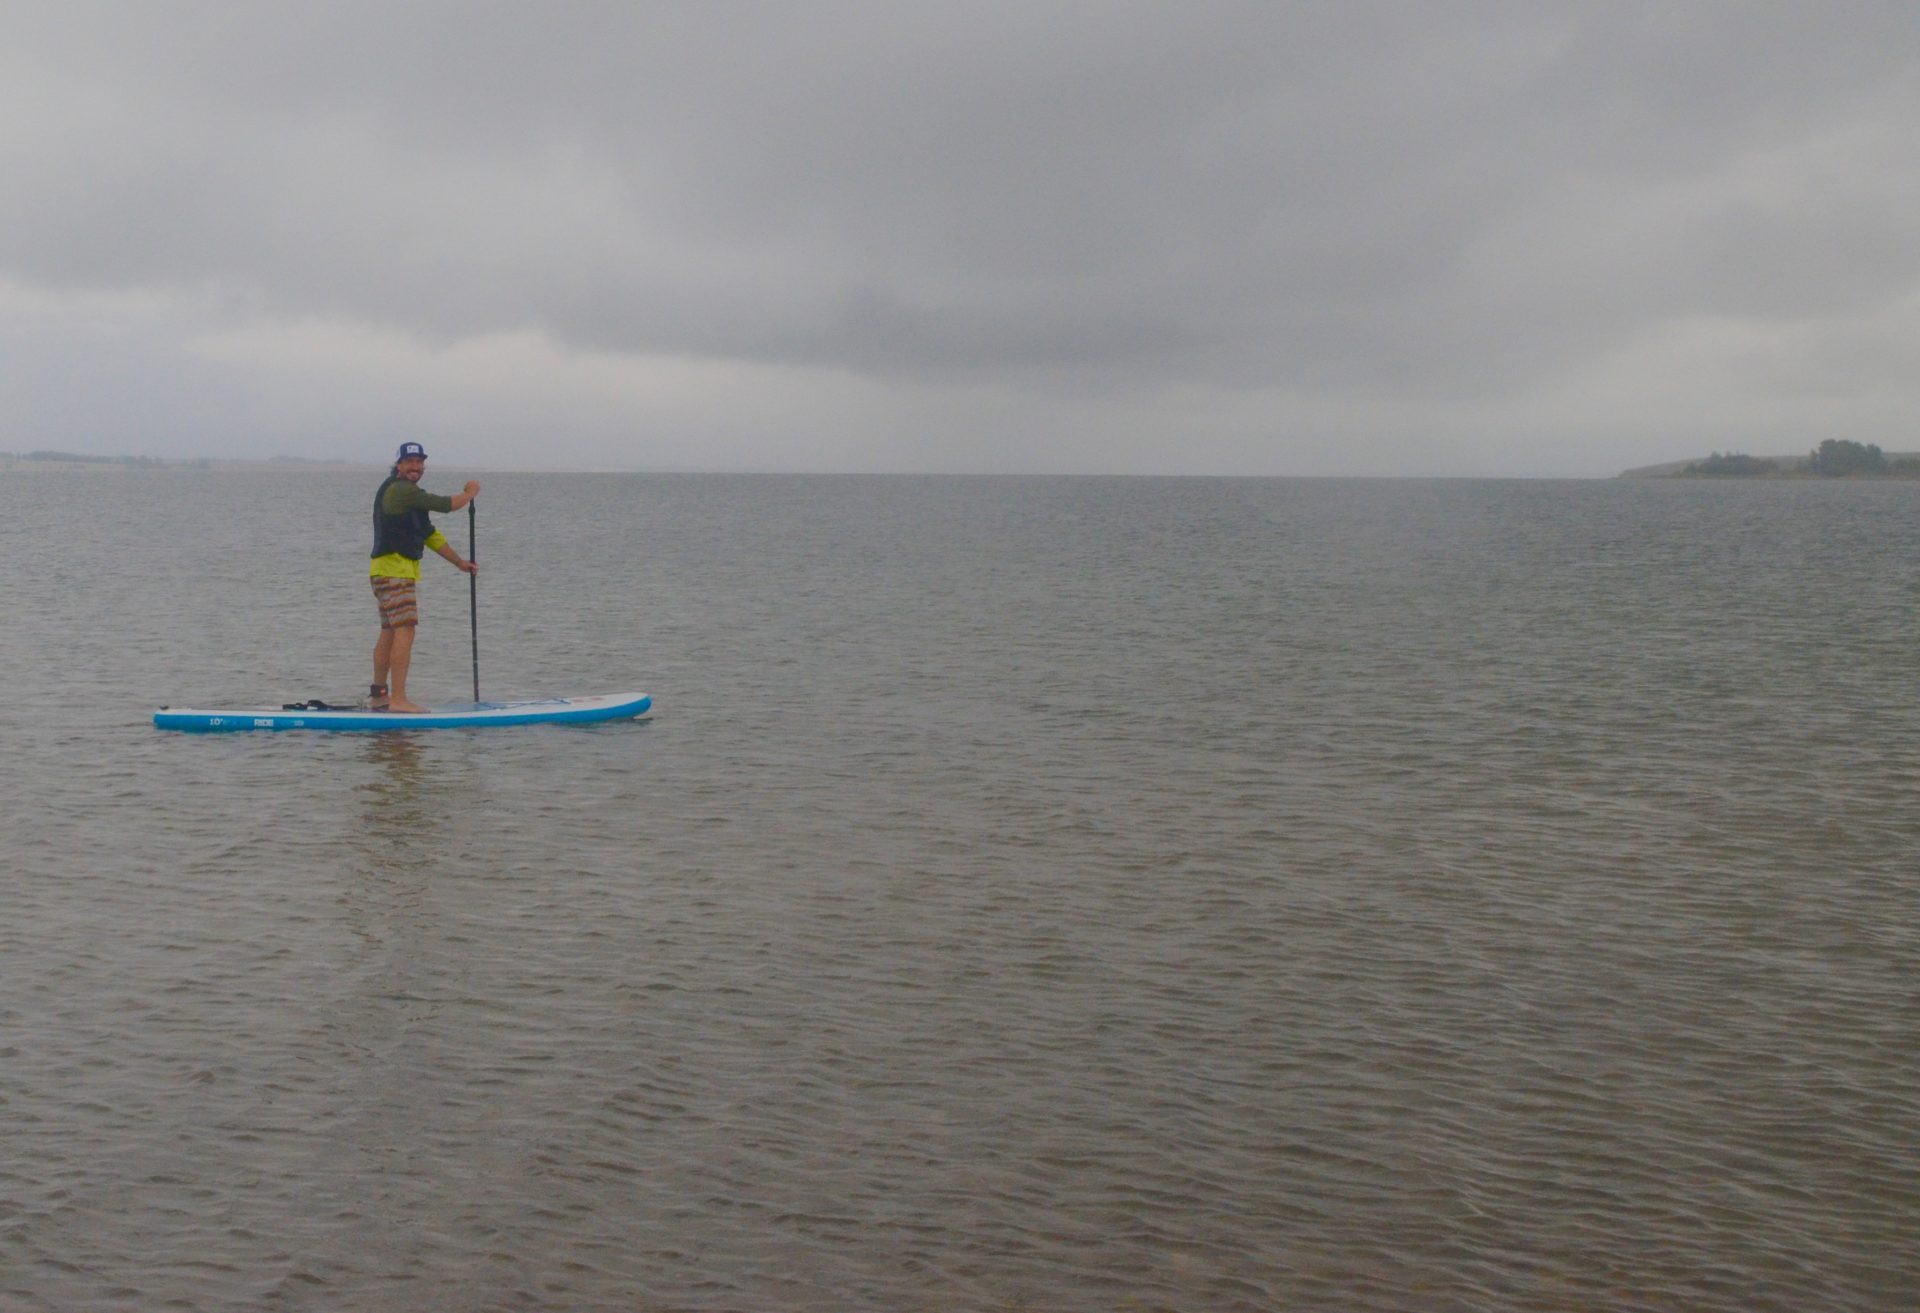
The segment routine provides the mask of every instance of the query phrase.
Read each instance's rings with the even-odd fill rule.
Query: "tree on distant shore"
[[[1770,474],[1776,471],[1775,462],[1739,453],[1722,454],[1716,451],[1707,460],[1692,463],[1685,467],[1682,474],[1711,477],[1751,477]]]
[[[1880,447],[1872,444],[1864,445],[1854,441],[1826,439],[1809,454],[1808,469],[1814,474],[1832,477],[1862,474],[1886,474],[1889,469],[1887,458]]]

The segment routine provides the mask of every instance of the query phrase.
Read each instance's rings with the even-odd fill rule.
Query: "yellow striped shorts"
[[[412,579],[374,576],[370,580],[378,607],[383,630],[418,626],[416,581]]]

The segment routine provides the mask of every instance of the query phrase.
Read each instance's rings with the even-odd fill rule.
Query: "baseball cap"
[[[409,442],[401,443],[394,459],[396,463],[410,458],[426,459],[427,454],[423,446],[419,442]]]

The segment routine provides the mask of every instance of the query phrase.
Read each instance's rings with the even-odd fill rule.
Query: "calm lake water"
[[[479,508],[481,691],[490,696],[647,690],[658,711],[638,725],[378,735],[166,735],[148,725],[154,706],[351,698],[364,690],[375,621],[365,577],[367,507],[379,471],[0,472],[0,727],[0,1309],[12,1310],[1909,1310],[1920,1305],[1920,485],[490,475]],[[458,702],[471,684],[466,581],[429,559],[414,696]],[[466,477],[442,459],[427,486]]]

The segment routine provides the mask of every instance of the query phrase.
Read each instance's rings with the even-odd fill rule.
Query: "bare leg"
[[[387,687],[393,643],[394,630],[382,628],[374,649],[372,686]],[[373,694],[369,705],[377,709],[386,707],[389,699]]]
[[[387,655],[389,679],[385,680],[390,690],[388,709],[397,712],[421,712],[426,710],[407,699],[406,685],[416,627],[408,625],[385,631],[381,641],[389,647]]]

